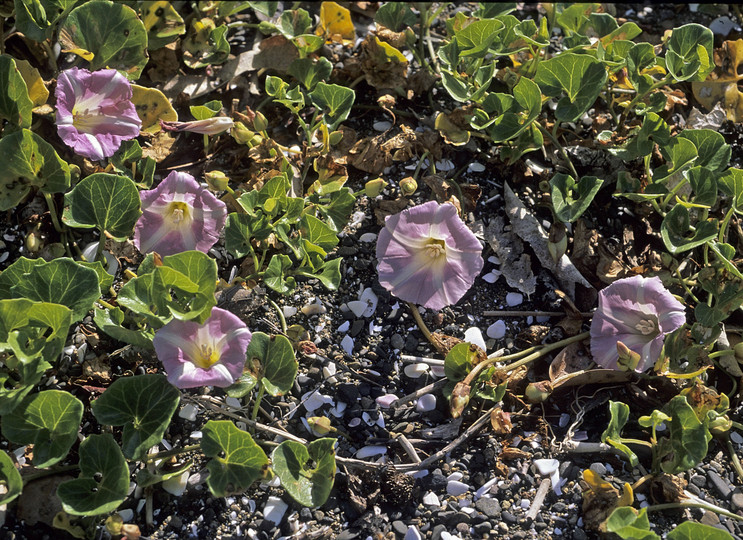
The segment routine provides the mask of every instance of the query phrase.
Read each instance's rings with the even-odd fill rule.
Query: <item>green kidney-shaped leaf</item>
[[[693,191],[692,199],[695,204],[710,206],[714,205],[718,198],[718,192],[717,175],[708,168],[700,166],[695,166],[686,172],[691,187]]]
[[[25,82],[12,57],[4,54],[0,56],[0,119],[6,119],[12,126],[29,127],[32,121],[32,112],[33,104],[28,94],[28,90]]]
[[[247,365],[254,373],[257,369],[262,376],[260,380],[267,392],[273,396],[283,395],[291,389],[298,369],[298,364],[290,341],[285,337],[280,335],[274,336],[269,336],[261,332],[254,332],[246,353],[247,359]]]
[[[668,452],[669,459],[660,464],[663,471],[670,474],[675,474],[689,470],[702,461],[707,454],[708,444],[712,437],[705,424],[700,421],[685,396],[678,395],[672,399],[664,410],[671,418],[669,427]]]
[[[743,169],[739,169],[730,167],[718,179],[719,186],[722,191],[731,198],[731,206],[738,214],[743,214]]]
[[[607,78],[606,69],[601,62],[587,55],[568,52],[553,57],[539,63],[534,81],[539,85],[545,95],[556,98],[565,95],[558,102],[555,112],[555,116],[558,121],[567,122],[577,120],[596,100]]]
[[[615,508],[607,520],[606,524],[606,528],[608,532],[614,533],[624,540],[660,540],[659,536],[650,530],[650,525],[646,507],[638,510],[628,506]]]
[[[538,116],[541,110],[541,93],[537,84],[524,77],[513,87],[513,102],[510,108],[502,114],[486,124],[488,134],[494,142],[503,142],[515,138],[528,128]]]
[[[7,453],[0,450],[0,482],[5,488],[4,493],[0,494],[0,504],[6,504],[12,501],[22,493],[23,483],[20,473]]]
[[[609,405],[610,419],[609,424],[601,436],[601,442],[610,444],[625,454],[634,468],[639,462],[638,458],[634,452],[621,442],[621,432],[629,417],[629,406],[622,402],[615,402],[610,400]]]
[[[312,90],[318,82],[328,80],[332,72],[332,63],[322,56],[318,61],[308,58],[300,58],[293,61],[289,66],[288,73],[296,79],[308,90]]]
[[[63,219],[69,226],[87,228],[94,227],[107,232],[116,239],[122,241],[132,234],[137,220],[141,214],[140,208],[141,204],[139,193],[135,184],[129,177],[104,173],[96,173],[88,176],[75,186],[73,190],[65,194],[65,208]]]
[[[121,3],[116,3],[105,0],[94,0],[84,3],[72,10],[60,29],[59,38],[62,45],[66,50],[82,50],[93,54],[89,69],[93,71],[105,68],[112,68],[121,71],[129,80],[138,80],[148,60],[147,53],[147,30],[133,9]]]
[[[407,2],[385,2],[377,10],[374,17],[375,22],[395,32],[399,32],[405,29],[406,26],[413,26],[417,21],[417,17],[412,11]]]
[[[673,531],[669,532],[667,536],[668,540],[733,540],[734,537],[728,532],[712,526],[690,521],[684,521],[677,526]]]
[[[685,25],[674,29],[668,42],[665,60],[668,71],[678,82],[687,80],[702,81],[715,67],[712,56],[714,37],[710,29],[695,23]]]
[[[325,503],[333,486],[336,470],[334,446],[336,442],[336,438],[322,438],[311,442],[307,445],[288,440],[281,443],[274,451],[272,455],[273,470],[279,478],[284,489],[299,503],[307,507],[317,507]]]
[[[307,214],[300,220],[300,234],[308,241],[319,246],[324,250],[328,251],[337,245],[339,241],[337,234],[326,224],[312,215]]]
[[[454,346],[449,352],[445,358],[445,362],[444,367],[446,376],[449,381],[456,382],[463,380],[469,373],[474,365],[477,355],[477,351],[467,343],[461,343]]]
[[[264,452],[253,440],[249,434],[238,429],[232,422],[224,420],[219,421],[209,420],[203,428],[203,438],[201,442],[201,449],[206,456],[212,458],[207,465],[210,474],[207,480],[207,484],[214,495],[220,497],[244,491],[256,480],[263,477],[269,464],[268,458]]]
[[[123,312],[120,308],[116,307],[112,309],[95,309],[94,322],[101,330],[114,339],[139,347],[152,350],[152,340],[154,336],[152,332],[142,329],[134,329],[123,327],[125,317]]]
[[[25,36],[36,41],[43,41],[51,36],[57,22],[63,18],[76,2],[76,0],[15,0],[15,23],[19,31]]]
[[[456,40],[459,47],[459,56],[471,56],[475,58],[484,57],[487,53],[490,46],[495,40],[499,36],[499,32],[504,28],[504,24],[500,21],[496,19],[485,19],[475,21],[455,33]]]
[[[25,129],[3,136],[0,140],[0,155],[4,156],[3,166],[0,170],[0,210],[8,210],[18,204],[29,192],[32,187],[37,187],[45,193],[56,193],[66,191],[70,184],[70,173],[68,164],[60,158],[52,146],[39,136],[31,131]]]
[[[721,171],[727,167],[730,161],[732,151],[731,146],[726,143],[724,137],[719,133],[709,129],[684,129],[678,136],[689,140],[696,146],[698,158],[694,165],[707,168],[712,172]]]
[[[337,258],[329,261],[325,261],[322,266],[315,271],[312,275],[321,281],[326,288],[331,291],[337,290],[341,280],[340,265],[343,259]]]
[[[13,411],[2,418],[2,434],[9,440],[18,444],[34,444],[33,461],[35,467],[42,468],[50,467],[65,458],[70,449],[77,439],[77,434],[83,412],[83,403],[68,392],[56,390],[46,390],[26,397]]]
[[[277,254],[272,257],[265,271],[263,279],[265,284],[272,289],[282,294],[286,294],[293,290],[296,286],[296,282],[294,278],[290,276],[286,276],[285,271],[292,267],[292,262],[288,255]]]
[[[90,516],[112,512],[126,499],[129,488],[129,468],[120,449],[110,434],[90,435],[79,446],[79,463],[81,472],[78,478],[60,484],[56,493],[62,504],[63,508],[68,514]]]
[[[124,426],[122,436],[122,449],[125,456],[131,459],[141,459],[149,448],[161,440],[179,403],[180,393],[176,388],[168,383],[166,377],[160,374],[147,374],[131,377],[122,377],[113,382],[104,393],[91,404],[93,414],[101,424],[116,426]]]
[[[318,82],[313,91],[308,94],[313,104],[324,111],[324,117],[329,130],[333,131],[342,122],[348,117],[355,99],[355,94],[353,90],[346,87],[333,84],[327,84],[323,82]]]
[[[560,173],[556,173],[550,181],[552,202],[555,213],[560,220],[566,222],[573,222],[589,207],[604,181],[594,176],[586,176],[581,178],[577,183],[572,176]]]
[[[17,298],[22,297],[41,302],[48,302],[65,306],[72,310],[73,321],[79,321],[86,315],[100,295],[99,280],[95,270],[80,264],[68,258],[60,258],[47,263],[38,263],[32,266],[15,284],[10,287],[10,296]],[[0,286],[3,282],[4,272],[0,277]]]
[[[0,350],[11,351],[22,364],[37,358],[41,358],[48,362],[53,362],[58,358],[62,351],[71,322],[71,310],[62,305],[40,302],[34,302],[25,298],[0,300]]]
[[[707,220],[696,224],[695,232],[689,237],[690,227],[689,210],[680,204],[676,204],[666,215],[661,224],[661,235],[667,249],[673,254],[678,253],[692,249],[714,238],[718,232],[718,223],[716,219]]]

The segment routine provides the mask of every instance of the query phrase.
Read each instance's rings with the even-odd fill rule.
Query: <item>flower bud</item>
[[[411,46],[415,44],[417,40],[417,35],[413,29],[409,27],[407,27],[404,32],[405,36],[406,45]]]
[[[553,390],[552,384],[548,381],[541,381],[534,383],[530,383],[525,390],[525,398],[531,403],[540,403],[546,401],[550,396]]]
[[[619,371],[632,371],[636,369],[641,360],[641,355],[638,353],[631,350],[621,341],[617,341],[616,345],[619,357],[617,363]]]
[[[213,170],[205,173],[205,179],[207,184],[211,190],[216,191],[223,191],[227,189],[228,185],[230,179],[221,171],[217,170]]]
[[[262,142],[262,137],[254,132],[248,129],[245,125],[240,122],[236,122],[231,130],[231,134],[237,143],[246,145],[252,148],[252,147],[256,146]]]
[[[32,253],[36,253],[40,249],[42,244],[39,231],[35,230],[29,233],[28,233],[25,239],[25,246],[28,251]]]
[[[739,342],[741,343],[736,344],[734,348],[734,351],[736,359],[739,363],[743,363],[743,342]]]
[[[460,380],[455,386],[452,392],[450,403],[450,409],[452,417],[456,419],[460,416],[467,405],[469,403],[471,387]]]
[[[316,416],[307,418],[307,421],[314,435],[319,437],[323,437],[336,430],[332,427],[330,419],[326,417],[318,417]]]
[[[256,110],[255,115],[253,122],[253,126],[256,131],[261,132],[267,130],[268,124],[266,117],[260,112]]]
[[[163,129],[167,131],[187,131],[207,135],[217,135],[233,128],[234,124],[232,118],[221,116],[217,116],[210,118],[188,122],[166,121],[160,120],[160,124]]]
[[[373,198],[381,194],[381,193],[388,184],[386,181],[381,178],[377,178],[366,182],[365,187],[365,191],[368,196]]]
[[[548,249],[553,260],[556,265],[566,252],[567,245],[568,241],[565,226],[562,222],[556,221],[551,227],[549,232]]]
[[[720,415],[708,422],[708,429],[712,435],[721,435],[729,431],[732,427],[732,422],[730,418],[726,415]],[[708,413],[711,416],[717,414],[712,411]]]
[[[334,146],[341,142],[343,138],[343,132],[339,131],[334,131],[329,134],[329,145]]]
[[[410,196],[414,194],[417,189],[418,185],[416,180],[412,177],[407,177],[399,181],[401,193],[405,196]]]

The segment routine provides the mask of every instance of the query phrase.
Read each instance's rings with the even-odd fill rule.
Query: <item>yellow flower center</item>
[[[174,201],[169,204],[169,207],[166,215],[169,215],[172,222],[174,226],[179,226],[189,219],[190,215],[189,207],[186,203],[182,202]]]
[[[202,344],[199,353],[192,360],[195,365],[202,369],[210,369],[213,365],[219,361],[220,357],[219,353],[210,345]]]
[[[431,239],[425,247],[425,251],[428,256],[432,259],[437,259],[441,257],[446,255],[446,245],[444,240],[435,239]]]
[[[648,319],[644,319],[637,323],[634,327],[643,335],[649,335],[657,331],[657,326],[655,321]]]
[[[81,110],[74,106],[72,111],[73,119],[73,125],[78,131],[88,133],[100,124],[102,120],[101,115],[96,109],[92,111],[87,108]]]

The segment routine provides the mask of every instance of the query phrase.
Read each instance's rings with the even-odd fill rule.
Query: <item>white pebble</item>
[[[429,368],[428,364],[422,363],[418,363],[414,364],[409,364],[405,366],[403,370],[405,375],[410,378],[415,379],[419,378],[428,372]]]
[[[566,427],[570,419],[570,415],[566,413],[562,413],[560,416],[558,424],[560,428]]]
[[[462,482],[456,481],[449,481],[447,484],[447,492],[448,494],[456,497],[465,493],[470,490],[470,486]]]
[[[468,170],[472,172],[481,172],[485,171],[485,166],[478,162],[471,162],[468,166]]]
[[[328,380],[331,384],[335,381],[334,376],[337,372],[337,368],[335,363],[329,361],[328,365],[323,367],[323,377]],[[331,381],[331,377],[333,380]]]
[[[376,241],[377,237],[377,235],[378,234],[369,232],[363,234],[359,237],[359,241],[361,242],[370,243]]]
[[[436,399],[435,395],[431,394],[424,394],[418,401],[416,405],[416,410],[419,412],[428,412],[436,408]]]
[[[383,120],[385,121],[377,121],[373,123],[373,127],[375,131],[381,132],[385,132],[386,131],[392,127],[392,123],[389,121]]]
[[[511,292],[506,295],[506,302],[509,307],[519,306],[523,301],[523,294]]]
[[[505,336],[506,332],[506,325],[504,321],[499,320],[494,323],[490,325],[486,331],[487,336],[492,339],[501,339]]]
[[[267,501],[263,509],[264,519],[270,521],[276,525],[280,524],[284,515],[288,508],[288,504],[278,497],[270,496]]]
[[[296,307],[292,306],[282,306],[282,312],[285,318],[289,318],[296,314],[298,310],[297,309]]]
[[[431,373],[434,377],[441,378],[445,376],[445,371],[444,366],[436,365],[435,366],[431,366],[430,369]]]
[[[349,356],[353,356],[353,349],[355,344],[354,339],[347,335],[342,339],[340,344],[342,348]]]
[[[225,400],[226,405],[231,408],[237,409],[241,409],[242,407],[242,403],[238,398],[230,397],[226,397]]]
[[[360,459],[368,458],[374,456],[387,454],[387,447],[379,445],[370,445],[363,447],[356,452],[356,457]]]
[[[492,263],[493,264],[500,265],[501,262],[498,256],[493,255],[488,257],[488,262]]]
[[[358,318],[363,316],[367,308],[367,304],[359,299],[355,301],[351,301],[346,304],[349,310]]]
[[[336,330],[340,333],[344,333],[348,331],[350,327],[350,322],[348,321],[344,321]]]
[[[423,496],[423,504],[430,506],[435,506],[437,507],[441,505],[440,501],[437,495],[434,492],[430,491]]]
[[[527,509],[529,508],[531,503],[530,502],[528,499],[522,499],[520,503],[521,508],[523,509]]]
[[[491,284],[496,282],[502,273],[498,270],[494,269],[488,273],[483,275],[482,278],[484,281]]]
[[[313,391],[307,393],[302,396],[302,401],[305,408],[310,413],[314,411],[320,407],[326,404],[333,404],[333,399],[329,396],[320,394],[318,391]]]
[[[360,425],[362,420],[360,418],[356,417],[354,418],[353,418],[348,422],[348,426],[352,428],[354,428]]]
[[[180,475],[170,478],[162,482],[162,486],[164,490],[173,495],[177,497],[181,496],[185,492],[187,485],[190,472],[186,471]]]
[[[458,481],[462,479],[464,475],[460,472],[459,471],[451,473],[448,477],[447,475],[447,481]]]
[[[498,480],[497,478],[493,478],[484,484],[475,492],[474,499],[476,500],[482,497],[489,492],[491,488],[495,485]]]
[[[374,313],[377,307],[378,303],[378,297],[371,288],[366,288],[360,296],[359,301],[366,303],[366,308],[362,315],[365,317],[371,317]]]
[[[410,525],[404,537],[404,540],[422,540],[422,537],[418,529],[415,525]]]
[[[739,444],[743,444],[743,436],[742,436],[736,431],[732,431],[731,429],[730,434],[730,438],[734,443]]]
[[[393,402],[395,402],[398,398],[398,396],[394,394],[386,394],[375,399],[376,403],[382,408],[389,408]]]
[[[179,412],[179,417],[185,419],[189,421],[195,421],[199,410],[198,407],[190,403],[188,403],[181,408]]]
[[[486,345],[482,333],[478,327],[472,327],[465,330],[464,335],[464,341],[479,346],[484,352],[486,349]]]
[[[193,439],[200,439],[203,437],[203,433],[200,431],[194,431],[190,434],[190,438]]]
[[[323,314],[328,311],[319,299],[314,302],[307,304],[301,308],[302,313],[308,316],[313,315],[319,314]]]
[[[123,509],[118,511],[119,516],[121,517],[124,523],[127,523],[131,521],[134,517],[134,511],[131,509]]]
[[[449,171],[454,169],[455,167],[454,163],[451,160],[447,159],[442,159],[442,160],[435,162],[437,170],[442,171]]]

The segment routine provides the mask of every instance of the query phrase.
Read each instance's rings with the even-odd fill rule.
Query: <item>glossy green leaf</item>
[[[560,173],[556,173],[550,181],[552,202],[555,213],[560,220],[564,222],[574,222],[590,205],[603,183],[603,180],[593,176],[584,176],[577,183],[572,176]]]
[[[119,149],[113,156],[109,158],[109,163],[116,172],[127,176],[133,180],[140,189],[150,189],[153,184],[156,161],[150,157],[143,157],[142,148],[137,140],[130,140],[128,141],[123,141]],[[149,113],[154,111],[150,108],[148,108]],[[152,89],[145,89],[148,91],[154,90]],[[135,88],[135,95],[138,93]]]
[[[273,470],[279,478],[282,485],[294,500],[306,507],[318,507],[325,503],[333,486],[336,472],[336,467],[334,446],[336,442],[336,438],[320,438],[305,445],[294,441],[284,441],[275,449],[272,455]]]
[[[534,81],[539,85],[545,95],[555,98],[560,97],[555,112],[555,116],[558,121],[568,122],[576,120],[587,110],[592,106],[599,94],[607,78],[607,73],[602,63],[588,55],[566,52],[539,63]]]
[[[667,249],[673,254],[684,252],[694,248],[714,238],[718,232],[718,223],[716,219],[712,219],[695,224],[697,225],[693,233],[690,228],[690,222],[689,211],[682,204],[676,204],[666,215],[661,224],[661,235]]]
[[[482,20],[476,20],[454,34],[459,48],[459,57],[466,57],[470,56],[476,58],[484,57],[488,52],[489,47],[499,36],[499,32],[504,28],[504,24],[500,21],[496,19],[486,19]]]
[[[544,143],[542,132],[532,122],[528,128],[521,132],[516,138],[508,142],[508,147],[501,147],[500,152],[500,157],[505,160],[507,164],[511,165],[517,162],[521,156],[528,152],[540,149]]]
[[[324,119],[330,131],[337,129],[338,125],[348,117],[355,99],[355,94],[353,90],[346,87],[333,84],[327,84],[323,82],[318,82],[313,91],[308,94],[313,104],[324,112]]]
[[[202,452],[208,457],[212,458],[207,465],[210,474],[207,480],[207,484],[212,494],[219,497],[244,491],[255,481],[263,477],[269,465],[268,458],[264,452],[253,440],[249,434],[238,429],[232,422],[224,420],[219,421],[209,420],[203,428],[203,438],[201,442]]]
[[[499,110],[500,115],[481,126],[472,125],[481,129],[485,128],[492,141],[498,143],[513,139],[525,131],[539,115],[541,108],[541,93],[538,86],[532,81],[524,77],[516,85],[513,89],[513,100],[507,110]]]
[[[298,365],[291,342],[283,335],[269,336],[261,332],[254,332],[246,353],[247,360],[246,364],[251,371],[258,374],[258,379],[268,393],[273,396],[285,395],[292,387],[298,370]]]
[[[342,277],[340,270],[341,258],[337,258],[329,261],[325,261],[322,266],[317,269],[313,275],[315,277],[320,280],[327,289],[331,291],[334,291],[338,289]]]
[[[699,419],[685,397],[678,395],[673,398],[664,410],[671,418],[669,424],[669,444],[667,455],[668,459],[662,462],[661,467],[665,473],[675,474],[689,470],[701,462],[707,454],[708,444],[712,437],[707,428]]]
[[[123,241],[133,233],[135,225],[141,213],[140,207],[141,203],[139,193],[135,184],[131,179],[125,176],[102,173],[95,173],[86,177],[71,191],[65,194],[65,209],[63,215],[63,221],[68,225],[73,227],[88,228],[95,227],[110,234],[116,240]]]
[[[38,468],[50,467],[65,458],[73,444],[77,441],[77,435],[83,413],[83,403],[67,391],[46,390],[26,397],[13,411],[2,418],[2,435],[12,442],[24,445],[33,444],[33,465]]]
[[[15,355],[16,359],[22,363],[30,362],[34,358],[41,358],[48,362],[56,361],[61,354],[72,319],[72,311],[64,306],[51,303],[35,302],[25,298],[0,300],[0,350],[10,351]],[[5,364],[10,364],[6,359]]]
[[[661,146],[668,145],[671,139],[670,134],[670,129],[667,123],[655,113],[648,113],[645,117],[641,128],[637,134],[623,147],[608,150],[610,153],[626,161],[630,161],[638,157],[642,157],[651,153],[656,143]]]
[[[442,84],[452,98],[460,102],[465,102],[469,100],[470,96],[468,86],[452,71],[442,69],[441,74],[441,78]]]
[[[705,167],[714,172],[721,171],[726,168],[729,164],[732,152],[731,146],[726,143],[724,138],[720,133],[707,129],[685,129],[677,136],[690,140],[695,146],[697,150],[698,158],[694,165]]]
[[[674,530],[668,533],[667,540],[733,540],[734,537],[726,531],[712,526],[690,521],[684,521],[677,526]]]
[[[153,50],[158,49],[176,40],[178,36],[184,34],[186,30],[184,21],[171,2],[164,0],[158,0],[156,1],[146,1],[141,4],[140,10],[142,21],[147,31],[148,41],[148,49]]]
[[[576,3],[567,6],[556,14],[555,21],[568,35],[578,33],[582,33],[589,20],[588,16],[599,9],[600,5],[595,3]]]
[[[28,88],[13,58],[4,54],[0,56],[0,119],[6,120],[13,126],[30,127],[32,120],[32,112],[33,104],[28,94]]]
[[[57,495],[61,502],[65,512],[72,515],[92,516],[112,512],[126,499],[129,489],[129,469],[127,463],[118,446],[110,434],[89,435],[79,446],[79,458],[80,474],[78,478],[60,484],[57,490]]]
[[[226,37],[228,27],[224,24],[216,26],[213,20],[206,18],[200,19],[194,18],[182,43],[183,56],[184,64],[193,69],[203,68],[211,64],[217,65],[223,63],[229,58],[230,47]]]
[[[408,2],[384,2],[377,10],[374,17],[375,22],[395,32],[399,32],[403,30],[408,26],[412,27],[417,22],[418,18],[412,11]]]
[[[0,504],[3,505],[9,503],[21,495],[23,488],[23,481],[19,471],[8,454],[4,451],[0,451],[0,485],[4,486],[4,491],[0,496]]]
[[[18,204],[30,191],[33,186],[46,193],[57,193],[66,191],[70,184],[70,172],[68,164],[60,158],[52,146],[39,136],[31,131],[24,129],[3,136],[0,140],[0,155],[5,156],[3,166],[0,170],[0,210],[8,210]]]
[[[18,363],[14,370],[7,367],[0,367],[0,415],[10,414],[35,387],[40,381],[45,372],[53,366],[38,356],[23,363]],[[11,357],[10,362],[14,362]]]
[[[60,28],[59,39],[64,49],[86,51],[93,54],[89,69],[93,71],[105,68],[117,69],[131,80],[137,80],[141,75],[143,69],[148,60],[147,53],[147,30],[133,9],[121,3],[116,3],[105,0],[94,0],[84,3],[73,9]]]
[[[97,327],[114,339],[145,349],[153,349],[152,340],[154,335],[151,331],[127,328],[123,326],[125,317],[124,313],[120,308],[116,307],[112,309],[95,309],[94,320]]]
[[[731,167],[724,172],[717,180],[720,188],[727,196],[731,198],[730,204],[738,214],[743,214],[743,169],[740,169]]]
[[[222,102],[218,100],[212,100],[202,105],[190,106],[189,110],[196,120],[203,120],[211,118],[219,114],[222,108]]]
[[[27,37],[36,41],[42,41],[51,37],[57,22],[65,17],[70,9],[74,6],[77,0],[15,0],[15,23],[19,31]]]
[[[477,358],[476,350],[471,347],[469,343],[459,343],[452,348],[446,356],[444,367],[446,377],[449,381],[456,382],[463,380],[469,373],[474,365]]]
[[[286,255],[276,254],[271,259],[265,271],[263,278],[266,285],[272,289],[285,295],[296,287],[296,282],[293,277],[285,275],[287,270],[291,268],[292,262],[290,258]]]
[[[647,509],[643,508],[638,511],[630,506],[616,507],[606,521],[606,530],[611,533],[614,533],[624,540],[660,540],[659,536],[650,530],[650,525],[647,513]]]
[[[629,417],[629,406],[622,402],[616,402],[609,400],[610,421],[606,429],[601,436],[601,442],[607,443],[618,449],[627,456],[632,466],[635,467],[639,462],[637,455],[621,441],[621,432]]]
[[[303,216],[300,222],[300,233],[303,238],[327,251],[338,245],[339,240],[336,233],[326,224],[313,216],[308,214]]]
[[[318,60],[308,58],[300,58],[293,61],[289,66],[288,73],[296,79],[308,90],[312,90],[318,82],[328,80],[332,72],[332,65],[330,61],[323,57]]]
[[[718,197],[717,175],[707,168],[699,166],[695,166],[688,170],[686,174],[693,192],[692,199],[695,204],[710,206],[714,205]]]
[[[298,9],[285,10],[281,15],[277,24],[277,27],[281,34],[288,39],[301,35],[309,33],[313,25],[312,20],[309,14],[305,9],[300,8]]]
[[[328,225],[336,232],[340,232],[348,222],[356,200],[349,188],[345,187],[324,197],[314,194],[309,198],[313,203],[317,204],[317,210],[327,221]]]
[[[122,377],[114,381],[99,398],[92,402],[91,407],[93,414],[102,425],[123,426],[122,447],[124,455],[131,459],[142,459],[147,450],[161,440],[180,401],[180,392],[167,381],[166,377],[160,374],[147,374],[130,377]]]
[[[685,25],[674,29],[667,43],[667,49],[665,57],[665,61],[668,72],[678,81],[703,81],[715,66],[712,55],[714,38],[712,31],[704,26],[695,23]]]
[[[697,151],[696,147],[690,140],[680,137],[673,137],[668,144],[661,146],[660,150],[667,163],[657,168],[653,172],[653,182],[661,182],[671,175],[677,173],[694,164],[697,158]]]
[[[193,465],[193,461],[189,460],[173,469],[169,467],[167,471],[163,471],[160,467],[154,473],[145,468],[138,471],[137,470],[136,479],[137,486],[142,488],[158,484],[175,477],[179,476],[189,470]]]

